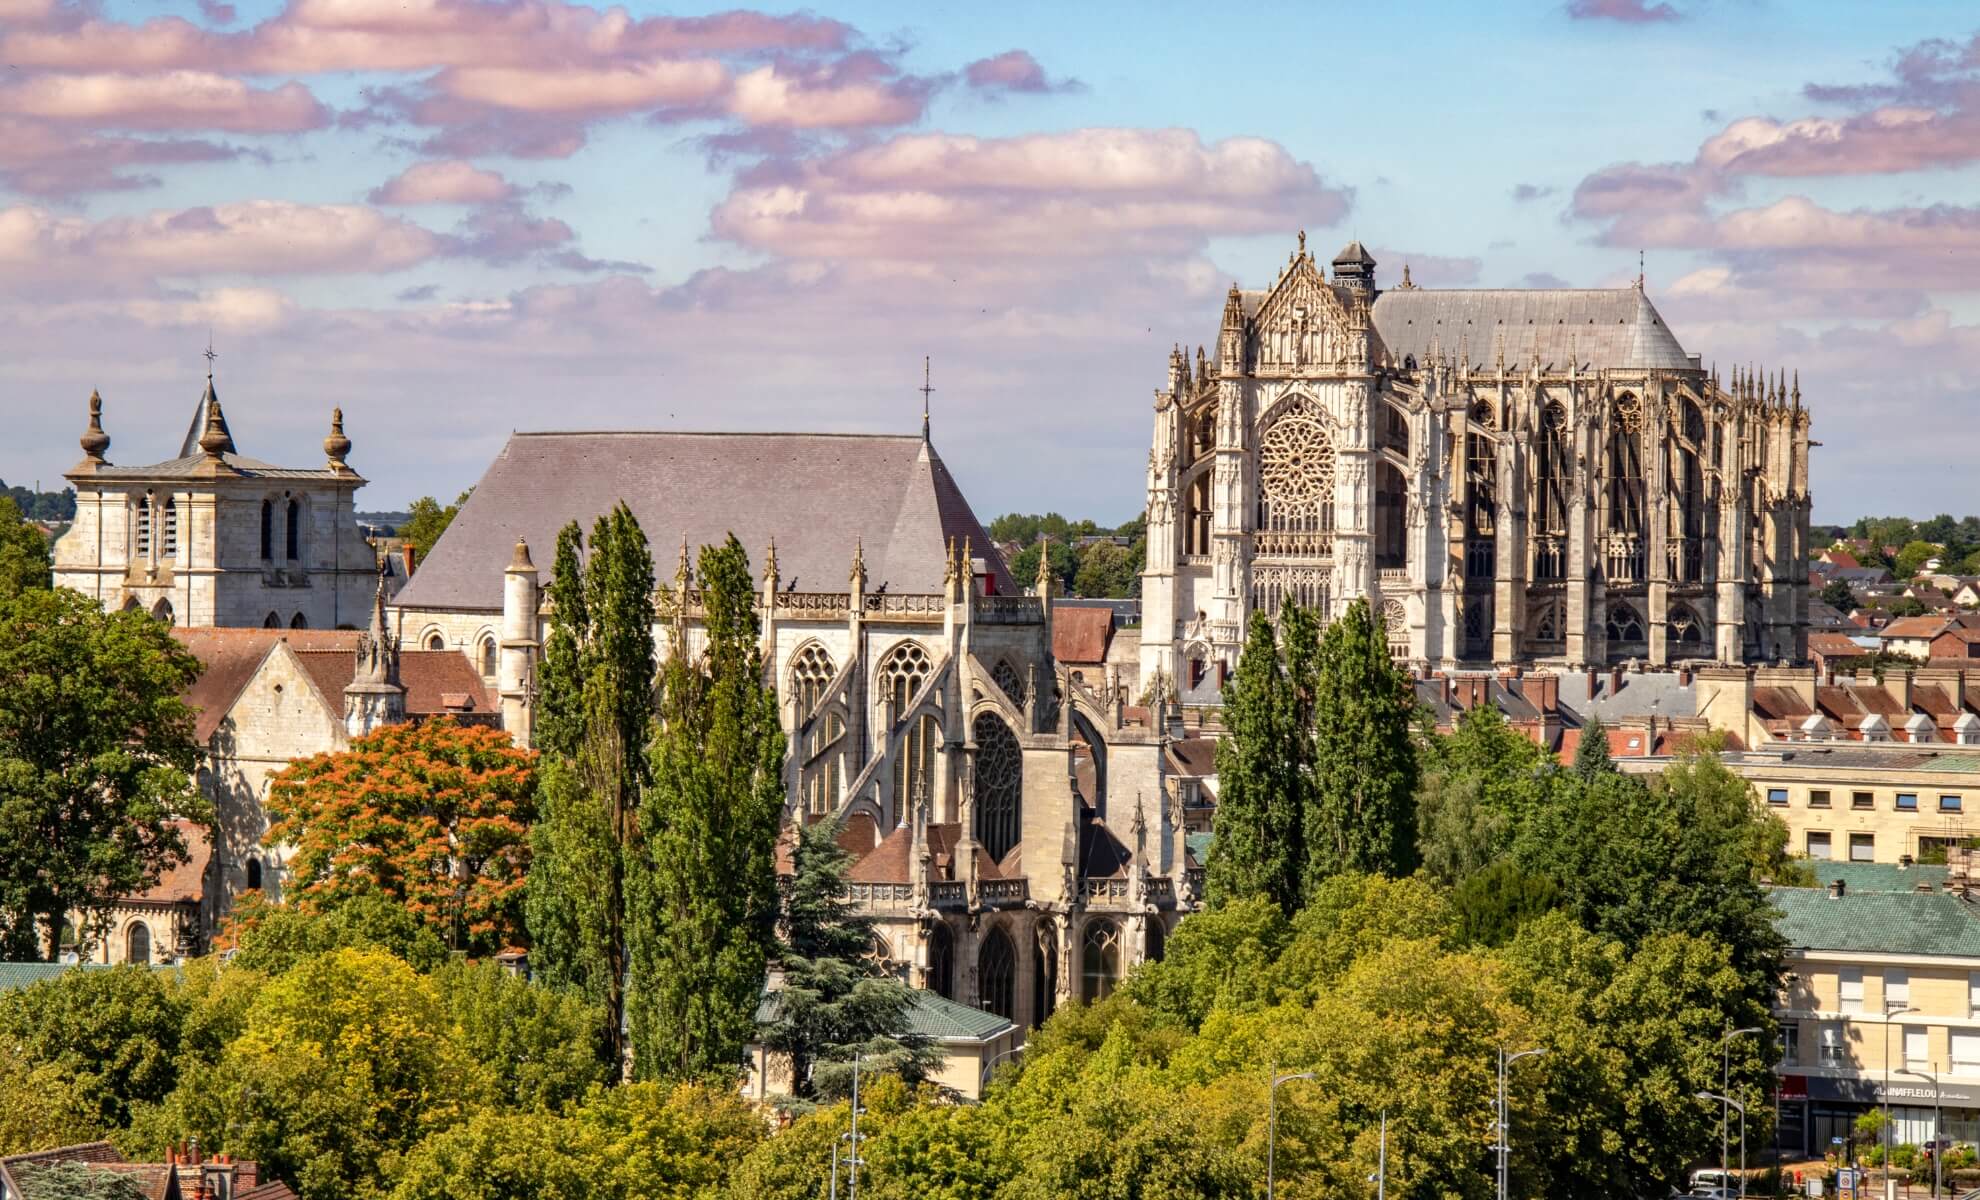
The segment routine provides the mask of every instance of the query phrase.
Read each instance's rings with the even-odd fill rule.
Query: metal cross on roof
[[[924,401],[923,422],[923,434],[924,440],[928,440],[930,429],[929,399],[934,389],[930,381],[931,367],[931,361],[929,356],[924,356],[924,383],[919,389]]]

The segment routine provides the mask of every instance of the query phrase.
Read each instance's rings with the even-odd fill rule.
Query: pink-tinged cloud
[[[38,276],[84,269],[96,276],[189,277],[237,274],[255,276],[366,274],[399,270],[435,258],[447,249],[442,237],[415,225],[362,206],[297,204],[284,201],[257,200],[107,219],[96,223],[21,206],[0,210],[0,270]]]
[[[462,67],[442,71],[433,82],[442,94],[488,107],[554,115],[606,115],[654,108],[701,105],[719,96],[729,84],[728,71],[718,62],[710,60],[655,60],[641,63],[588,68]]]
[[[176,69],[210,70],[218,63],[242,68],[240,56],[246,45],[243,36],[210,32],[180,17],[157,17],[135,25],[90,17],[71,27],[24,28],[7,22],[0,30],[0,57],[17,68],[77,71],[150,72]]]
[[[1207,145],[1191,130],[1090,129],[1001,139],[930,134],[905,136],[798,165],[781,178],[774,168],[747,177],[713,213],[714,233],[740,244],[796,257],[941,261],[957,256],[1013,256],[1023,259],[1102,256],[1112,253],[1185,254],[1215,235],[1280,231],[1304,224],[1329,225],[1346,212],[1350,193],[1325,185],[1315,170],[1270,141],[1239,136]]]
[[[460,160],[416,163],[370,193],[368,199],[375,204],[406,206],[437,204],[477,205],[500,203],[514,199],[518,190],[499,173],[482,169]]]
[[[15,115],[119,129],[148,130],[220,130],[239,133],[293,133],[324,127],[329,113],[302,84],[292,82],[270,89],[257,89],[229,76],[184,70],[145,75],[124,74],[36,75],[0,86],[0,109]]]
[[[46,122],[0,116],[0,186],[29,197],[66,198],[92,192],[134,190],[158,185],[159,177],[143,169],[190,163],[222,161],[240,157],[243,151],[204,140],[139,138],[88,134]]]
[[[1739,119],[1704,144],[1699,153],[1700,163],[1724,172],[1782,176],[1813,176],[1878,174],[1963,165],[1980,159],[1980,111],[1940,112],[1930,108],[1889,106],[1844,119],[1807,118],[1784,123],[1763,116]]]
[[[1591,219],[1613,218],[1623,214],[1647,212],[1699,212],[1710,198],[1725,191],[1728,183],[1715,171],[1684,163],[1658,164],[1622,163],[1603,168],[1584,178],[1574,191],[1569,210],[1576,217]]]
[[[1038,94],[1077,90],[1079,86],[1076,81],[1068,80],[1055,82],[1048,79],[1042,65],[1029,53],[1020,49],[1014,49],[1000,54],[971,62],[963,68],[962,78],[970,88],[986,92],[1004,92]]]
[[[804,129],[876,127],[906,124],[920,117],[931,87],[923,80],[875,77],[878,72],[834,70],[805,71],[779,66],[767,66],[741,74],[735,81],[727,106],[729,113],[752,125]]]
[[[1680,20],[1680,13],[1668,3],[1648,3],[1644,0],[1569,0],[1565,10],[1570,18],[1580,20],[1608,20],[1630,24],[1667,22]]]
[[[1411,282],[1419,286],[1440,287],[1459,287],[1476,285],[1480,279],[1483,263],[1478,257],[1434,255],[1378,246],[1368,252],[1377,260],[1386,287],[1400,283],[1404,266],[1409,268]]]

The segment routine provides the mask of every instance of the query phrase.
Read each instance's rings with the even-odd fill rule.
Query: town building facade
[[[1295,601],[1333,617],[1365,597],[1386,627],[1394,655],[1420,669],[1540,663],[1584,665],[1801,659],[1807,599],[1809,418],[1796,381],[1737,371],[1727,386],[1679,344],[1643,290],[1447,290],[1376,287],[1374,260],[1355,242],[1335,258],[1330,281],[1300,238],[1299,248],[1269,289],[1229,291],[1211,353],[1171,351],[1166,384],[1157,391],[1148,478],[1142,674],[1172,677],[1187,696],[1234,668],[1249,617]]]
[[[540,651],[551,618],[536,555],[545,553],[569,520],[583,528],[624,500],[654,547],[684,547],[667,589],[684,601],[688,647],[700,636],[697,585],[687,549],[738,537],[762,572],[758,610],[766,675],[776,684],[787,741],[788,823],[838,820],[853,854],[852,894],[880,926],[878,953],[918,985],[1026,1026],[1068,998],[1104,996],[1140,958],[1158,954],[1178,915],[1192,906],[1201,879],[1183,844],[1180,810],[1163,783],[1168,705],[1137,706],[1097,638],[1077,674],[1055,658],[1055,602],[1050,587],[1019,588],[928,438],[813,434],[551,433],[513,435],[395,603],[402,648],[458,645],[494,657],[504,728],[528,744]],[[674,632],[665,620],[654,630],[663,655]]]
[[[113,466],[106,457],[111,441],[103,426],[101,396],[91,394],[81,462],[64,475],[78,495],[75,521],[54,546],[54,583],[95,598],[107,611],[141,610],[176,626],[361,629],[369,612],[377,569],[376,555],[357,528],[353,495],[366,482],[345,461],[352,444],[343,432],[341,410],[333,411],[321,468],[278,467],[238,453],[210,374],[178,456],[146,466]]]

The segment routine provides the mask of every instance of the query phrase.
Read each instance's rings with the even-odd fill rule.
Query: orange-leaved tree
[[[348,750],[296,761],[274,778],[266,806],[271,822],[265,843],[290,847],[288,897],[306,909],[323,910],[372,891],[393,898],[430,926],[452,948],[482,955],[527,942],[521,907],[529,857],[529,828],[534,816],[535,752],[516,748],[501,731],[442,718],[421,723],[387,726],[353,742]]]

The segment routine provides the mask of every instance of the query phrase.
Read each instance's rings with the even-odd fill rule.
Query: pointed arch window
[[[308,628],[308,623],[305,615],[301,612],[297,612],[290,621],[290,629],[304,629]]]
[[[1016,956],[1011,940],[1002,928],[992,928],[985,939],[979,958],[978,978],[981,1004],[984,1009],[1014,1022],[1016,1018]]]
[[[287,518],[285,531],[286,543],[285,548],[287,560],[294,561],[300,559],[302,540],[301,535],[302,505],[298,499],[290,498],[287,507]]]
[[[1112,994],[1121,976],[1122,948],[1119,927],[1110,919],[1093,919],[1087,923],[1082,940],[1081,998],[1090,1003],[1105,999]]]
[[[175,624],[175,615],[173,606],[169,598],[162,598],[154,605],[151,616],[169,626]]]
[[[840,788],[840,744],[845,732],[845,723],[836,711],[828,711],[815,722],[805,742],[805,754],[802,769],[802,784],[807,812],[815,816],[829,813],[837,804]]]
[[[1697,615],[1688,605],[1678,605],[1672,609],[1668,624],[1668,635],[1671,648],[1687,654],[1697,654],[1703,647],[1703,626]]]
[[[1557,401],[1550,401],[1542,408],[1534,474],[1536,526],[1533,570],[1536,581],[1565,579],[1571,474],[1568,421],[1564,407]]]
[[[492,678],[497,674],[498,664],[498,649],[496,639],[490,635],[484,637],[480,644],[480,674],[486,678]]]
[[[977,750],[974,768],[974,835],[993,859],[1001,860],[1020,840],[1022,829],[1022,751],[1008,725],[993,713],[984,712],[976,718],[973,729]]]
[[[1605,627],[1606,637],[1613,643],[1641,643],[1645,641],[1645,627],[1639,614],[1633,606],[1625,602],[1617,601],[1609,606]]]
[[[273,559],[274,505],[270,499],[265,498],[261,501],[260,514],[260,557],[265,561]]]
[[[1055,1009],[1058,990],[1058,939],[1050,925],[1042,924],[1037,927],[1032,946],[1032,999],[1030,1022],[1034,1027],[1044,1022]]]
[[[1280,548],[1325,552],[1327,536],[1334,529],[1335,473],[1335,447],[1323,414],[1310,402],[1299,398],[1283,409],[1261,436],[1258,453],[1259,497],[1258,526],[1262,549]]]
[[[1023,679],[1007,659],[999,659],[991,672],[991,678],[1010,700],[1019,707],[1023,707],[1027,698],[1027,688]]]
[[[793,656],[789,672],[790,682],[790,694],[796,705],[796,718],[801,724],[816,710],[836,672],[832,657],[818,642],[809,642]]]
[[[263,623],[263,628],[268,629],[277,629],[281,628],[281,623],[277,613],[271,611],[267,615]]]
[[[150,964],[152,955],[152,942],[150,930],[143,922],[134,922],[127,928],[125,962],[132,964]]]
[[[893,703],[894,719],[899,719],[932,672],[934,663],[919,642],[909,640],[896,645],[883,659],[878,671],[879,694],[882,699]]]
[[[1186,487],[1184,539],[1184,552],[1189,555],[1203,556],[1209,554],[1213,521],[1211,498],[1212,472],[1205,468]]]
[[[954,999],[953,976],[953,939],[946,924],[938,922],[930,928],[926,948],[927,954],[926,987],[947,999]]]

